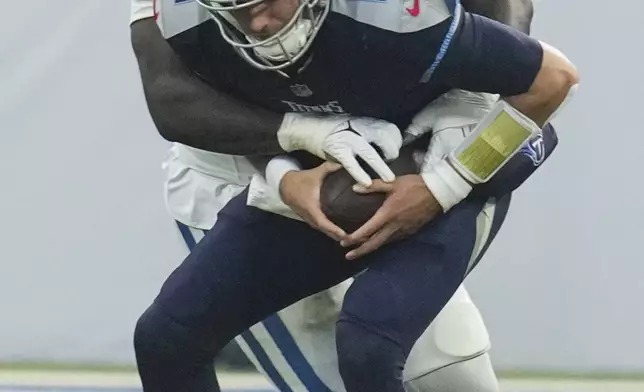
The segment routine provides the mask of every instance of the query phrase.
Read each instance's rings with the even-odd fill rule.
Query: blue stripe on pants
[[[189,227],[178,221],[176,221],[177,226],[180,232],[189,251],[192,252],[196,245],[196,241],[189,228]]]
[[[284,323],[276,313],[263,321],[264,326],[271,336],[287,361],[300,380],[309,392],[330,392],[330,390],[322,381],[315,372],[310,364],[303,354],[289,331]]]
[[[241,335],[244,340],[254,354],[256,358],[267,375],[281,392],[293,392],[279,373],[264,350],[250,331],[244,331]]]

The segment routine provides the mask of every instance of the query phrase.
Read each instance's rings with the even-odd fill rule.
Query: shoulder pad
[[[394,32],[405,33],[419,31],[433,26],[443,21],[453,14],[445,0],[331,0],[333,12],[339,13],[365,24]]]

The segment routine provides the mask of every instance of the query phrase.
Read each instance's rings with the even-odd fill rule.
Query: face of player
[[[289,23],[295,15],[300,5],[300,0],[267,0],[254,6],[230,12],[235,19],[236,19],[244,33],[260,40],[267,38],[277,33]]]

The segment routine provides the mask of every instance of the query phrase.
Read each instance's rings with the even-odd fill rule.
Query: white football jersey
[[[167,207],[173,218],[191,227],[209,231],[214,226],[218,211],[248,186],[254,174],[258,172],[245,157],[219,154],[197,149],[174,142],[163,164],[166,175],[165,194]]]

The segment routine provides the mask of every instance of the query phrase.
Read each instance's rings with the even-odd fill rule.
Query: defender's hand
[[[335,240],[338,241],[346,235],[344,231],[329,220],[322,211],[320,205],[320,188],[325,177],[329,174],[340,169],[342,166],[336,163],[326,162],[321,165],[313,169],[300,171],[290,171],[283,176],[279,186],[279,191],[282,201],[287,205],[306,222],[314,228],[324,233]]]
[[[332,160],[340,163],[359,184],[369,187],[373,182],[368,173],[361,167],[357,159],[359,156],[384,182],[392,182],[396,177],[384,161],[397,159],[402,142],[402,134],[397,126],[385,121],[369,118],[330,115],[326,116],[307,115],[294,113],[287,113],[278,134],[280,144],[285,151],[306,150],[317,156],[326,160]],[[378,147],[383,156],[381,157],[374,146]]]
[[[381,207],[371,219],[353,233],[345,237],[341,242],[342,246],[348,247],[360,245],[346,254],[346,258],[352,260],[374,251],[387,243],[415,233],[420,228],[442,212],[442,208],[430,192],[422,178],[418,175],[399,176],[393,183],[385,183],[376,179],[370,188],[363,188],[356,186],[354,190],[358,193],[365,193],[382,192],[387,193],[387,198]]]
[[[370,186],[373,182],[368,173],[361,167],[356,157],[360,157],[368,166],[372,168],[381,179],[386,182],[394,182],[395,176],[385,161],[394,160],[399,156],[399,151],[402,145],[402,135],[398,127],[385,121],[367,118],[354,118],[341,124],[338,131],[329,135],[324,141],[323,148],[326,154],[335,161],[339,162],[358,183],[364,186]],[[380,156],[372,144],[377,146],[381,151],[384,157]]]

